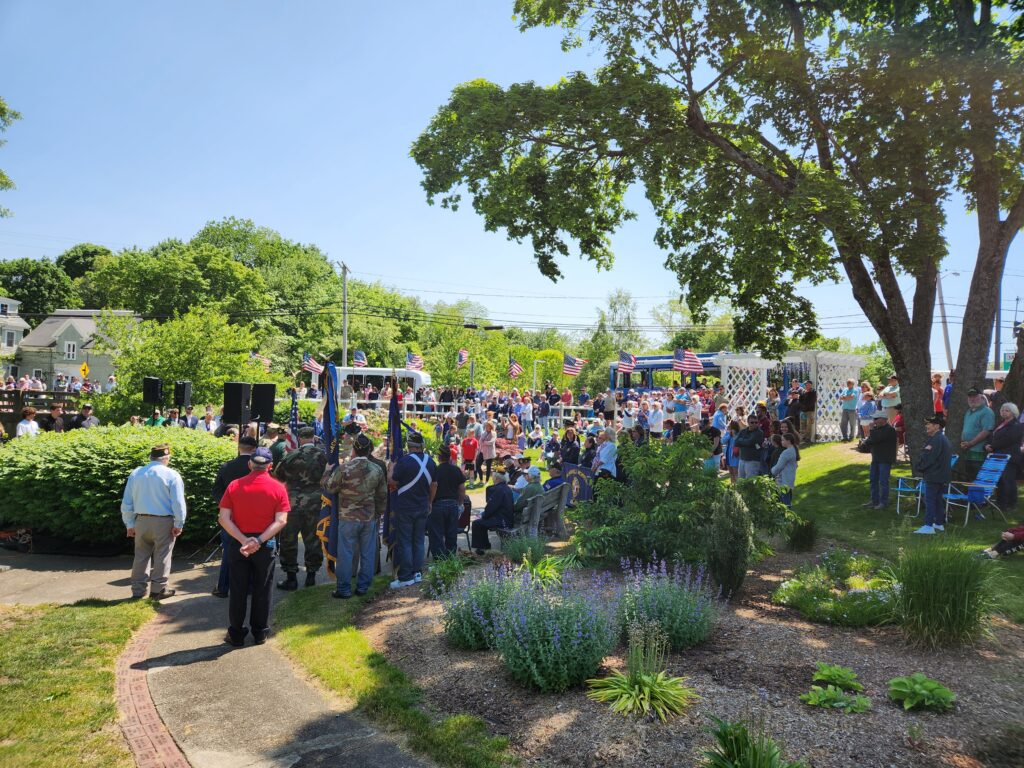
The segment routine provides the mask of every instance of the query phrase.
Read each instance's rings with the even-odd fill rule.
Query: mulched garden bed
[[[946,765],[961,768],[1017,764],[978,761],[984,745],[1003,738],[1005,726],[1024,722],[1024,632],[1016,625],[996,621],[991,638],[972,648],[926,652],[908,648],[895,628],[846,629],[810,623],[788,608],[771,605],[770,595],[780,582],[813,556],[782,554],[759,562],[748,576],[740,596],[725,608],[708,643],[670,657],[669,673],[687,677],[701,697],[685,716],[665,724],[622,718],[577,690],[562,694],[537,694],[510,682],[493,652],[464,652],[448,646],[441,631],[441,604],[412,589],[389,594],[372,604],[360,619],[360,628],[374,646],[422,686],[430,706],[445,714],[468,713],[485,718],[494,733],[508,736],[512,751],[528,766],[698,766],[702,750],[711,744],[709,715],[730,719],[762,715],[789,759],[802,759],[815,768],[831,768]],[[874,705],[869,713],[849,715],[811,707],[799,701],[798,695],[809,690],[816,660],[846,666],[856,671]],[[907,713],[886,698],[888,679],[918,671],[941,681],[957,694],[956,709],[950,714]],[[623,667],[622,657],[605,658],[607,669]],[[912,744],[908,734],[921,737]]]

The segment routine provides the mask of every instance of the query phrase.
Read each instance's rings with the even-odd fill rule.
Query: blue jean
[[[532,419],[522,419],[522,428],[524,433],[531,432],[533,427],[533,423]]]
[[[873,505],[884,505],[888,503],[889,497],[889,492],[891,464],[872,461],[870,465],[869,479],[870,483],[871,501]]]
[[[923,482],[923,489],[925,509],[924,525],[945,525],[945,510],[943,504],[943,496],[945,484],[936,482]]]
[[[538,419],[539,424],[542,430],[546,433],[548,432],[548,428],[549,416],[539,416]]]
[[[422,571],[425,550],[424,541],[428,511],[427,507],[416,511],[406,510],[395,511],[395,526],[397,534],[395,553],[398,569],[397,577],[399,581],[411,581],[415,573]]]
[[[461,510],[459,502],[454,499],[443,499],[434,501],[427,520],[427,534],[429,541],[432,558],[442,557],[457,551],[458,522]]]
[[[338,555],[336,566],[336,589],[340,595],[351,595],[354,557],[359,554],[359,568],[356,588],[357,592],[364,592],[370,588],[376,566],[378,521],[376,517],[368,521],[347,520],[343,519],[339,520]]]

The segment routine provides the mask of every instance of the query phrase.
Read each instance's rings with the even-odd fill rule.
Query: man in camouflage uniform
[[[323,562],[323,551],[316,530],[321,507],[320,482],[327,464],[326,456],[322,448],[315,444],[315,432],[310,426],[298,431],[299,447],[287,455],[274,471],[275,476],[287,485],[291,507],[286,526],[279,536],[280,563],[286,577],[276,585],[283,590],[294,590],[298,588],[297,578],[298,568],[298,538],[301,533],[305,549],[306,587],[316,584],[316,574]]]
[[[373,444],[367,436],[360,434],[353,439],[351,457],[330,470],[324,481],[324,489],[330,493],[337,493],[339,522],[336,590],[332,596],[347,600],[352,594],[353,560],[358,554],[359,568],[355,595],[365,595],[373,579],[377,553],[379,520],[385,509],[388,494],[386,474],[377,463],[370,460]]]

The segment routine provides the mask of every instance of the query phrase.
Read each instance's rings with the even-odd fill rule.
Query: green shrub
[[[215,438],[204,432],[173,428],[100,427],[59,433],[44,433],[34,440],[16,440],[0,448],[0,508],[4,524],[25,526],[41,532],[89,544],[105,544],[125,540],[125,532],[120,513],[120,506],[127,477],[133,469],[148,462],[149,449],[156,443],[169,443],[172,450],[170,466],[181,474],[184,480],[188,516],[181,539],[197,541],[209,539],[217,529],[218,507],[212,496],[212,483],[221,464],[235,456],[238,450],[232,440]]]
[[[503,541],[501,545],[503,553],[511,563],[517,565],[528,559],[534,562],[538,562],[544,557],[546,545],[544,541],[538,537],[519,535],[509,537]]]
[[[837,710],[847,713],[863,713],[871,708],[870,698],[861,695],[849,694],[838,687],[833,685],[828,685],[824,687],[814,685],[808,693],[800,695],[799,699],[808,705]]]
[[[816,671],[812,678],[812,682],[821,682],[833,685],[845,691],[856,692],[862,692],[864,689],[862,684],[858,682],[856,673],[851,669],[837,665],[832,665],[822,662],[816,662]]]
[[[677,652],[705,641],[710,633],[717,615],[717,607],[703,568],[684,567],[677,563],[670,569],[664,561],[645,565],[638,561],[623,560],[625,580],[620,607],[621,623],[624,634],[636,621],[656,623],[666,634],[671,648]]]
[[[793,521],[788,530],[787,535],[787,546],[791,551],[800,552],[812,551],[816,543],[818,534],[817,524],[815,519],[798,519]]]
[[[712,717],[717,726],[712,732],[717,743],[713,749],[704,751],[705,761],[702,768],[805,768],[805,764],[798,761],[786,761],[778,744],[761,728],[756,729],[756,734],[752,735],[748,724],[742,721],[730,722]]]
[[[893,586],[888,568],[883,560],[854,554],[842,549],[831,549],[820,557],[820,565],[803,567],[776,590],[772,597],[774,603],[795,608],[809,620],[843,626],[868,626],[882,624],[891,620],[893,615]]]
[[[760,476],[741,480],[734,486],[746,505],[754,529],[772,535],[786,530],[797,516],[781,500],[781,487],[770,476]]]
[[[492,646],[494,639],[493,621],[496,613],[504,607],[518,579],[514,570],[505,564],[469,570],[457,581],[455,585],[441,596],[443,611],[443,630],[448,641],[456,647],[471,650],[481,650]]]
[[[943,712],[951,710],[957,697],[952,691],[937,681],[929,678],[922,673],[915,673],[909,676],[893,678],[889,682],[888,697],[894,701],[903,703],[904,710],[917,709],[927,709]]]
[[[522,685],[546,692],[560,692],[582,684],[595,674],[602,660],[617,643],[618,633],[616,601],[611,598],[608,578],[599,576],[586,580],[574,580],[570,574],[555,587],[544,589],[532,581],[528,573],[522,571],[505,605],[493,613],[494,645],[511,677]]]
[[[672,677],[664,671],[667,655],[668,638],[657,623],[638,622],[630,625],[626,674],[615,670],[607,678],[587,680],[590,689],[588,696],[596,701],[609,703],[613,711],[626,716],[658,717],[662,722],[683,712],[698,696],[686,683],[685,679]]]
[[[707,559],[709,571],[721,588],[723,595],[727,597],[734,595],[743,583],[753,544],[753,531],[749,513],[743,500],[739,494],[731,489],[727,489],[720,500],[713,507],[710,534],[708,542]]]
[[[301,399],[298,401],[299,421],[307,424],[311,424],[315,418],[317,409],[320,405],[321,401],[309,399]],[[273,418],[276,423],[283,424],[288,424],[290,420],[291,408],[291,400],[290,396],[286,395],[280,400],[275,403]]]
[[[900,587],[895,590],[894,609],[896,618],[908,640],[915,645],[931,648],[973,642],[984,632],[986,619],[992,608],[992,572],[989,564],[976,558],[975,553],[962,544],[943,542],[923,542],[903,551],[893,569],[893,575]]]
[[[448,592],[451,587],[455,584],[465,571],[466,564],[462,556],[458,552],[438,557],[434,559],[424,577],[424,582],[431,597],[438,597]]]

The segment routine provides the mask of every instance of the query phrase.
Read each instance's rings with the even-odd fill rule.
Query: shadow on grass
[[[505,738],[490,736],[482,719],[465,715],[436,718],[421,708],[422,692],[404,673],[376,651],[353,625],[353,618],[365,604],[387,589],[387,577],[378,577],[367,596],[348,600],[332,599],[330,587],[302,590],[284,597],[276,606],[276,640],[287,653],[337,694],[355,703],[359,711],[383,727],[404,733],[411,748],[426,755],[441,765],[459,768],[499,768],[513,763]]]

